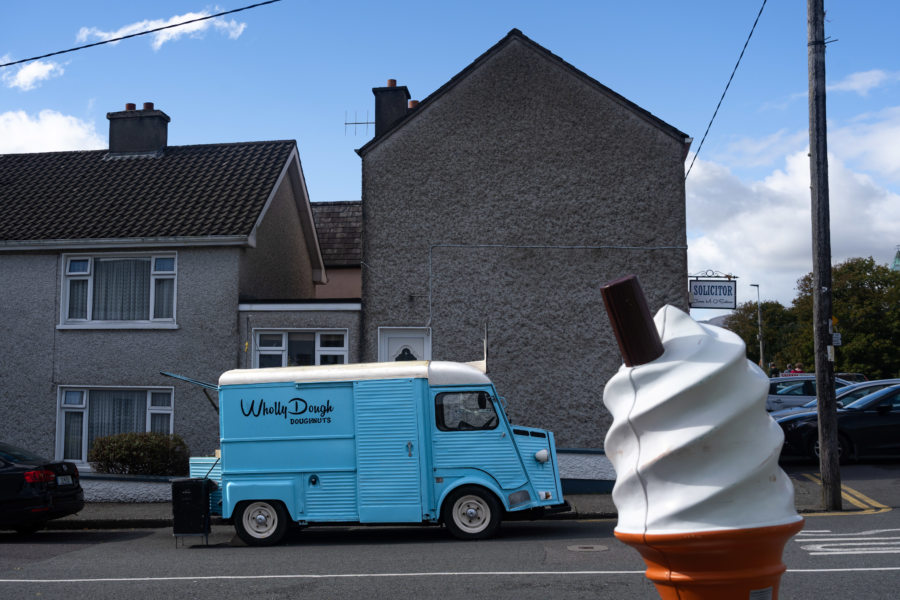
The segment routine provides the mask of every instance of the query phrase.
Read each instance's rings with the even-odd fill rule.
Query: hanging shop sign
[[[733,279],[698,279],[689,280],[690,308],[736,309],[736,286],[737,282]]]

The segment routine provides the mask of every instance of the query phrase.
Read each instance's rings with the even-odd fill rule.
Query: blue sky
[[[383,86],[389,77],[408,87],[413,98],[424,98],[515,28],[581,70],[691,136],[697,147],[763,0],[646,1],[639,3],[601,0],[553,3],[534,1],[377,2],[284,0],[184,30],[168,30],[166,36],[145,36],[0,70],[0,153],[105,148],[108,128],[106,113],[149,101],[170,115],[169,144],[187,144],[278,139],[296,139],[312,201],[354,200],[361,198],[360,160],[354,151],[370,138],[373,130],[345,128],[344,120],[364,120],[373,113],[372,87]],[[797,279],[811,270],[808,157],[806,2],[770,0],[687,183],[689,271],[716,270],[738,276],[739,301],[756,300],[749,283],[760,283],[762,298],[791,303]],[[827,58],[833,261],[855,256],[874,256],[880,263],[889,263],[900,240],[900,63],[895,44],[900,2],[862,0],[826,3]],[[250,4],[251,0],[210,4],[199,1],[50,1],[5,3],[0,29],[0,62],[7,62]],[[717,315],[719,311],[693,311],[697,319]]]

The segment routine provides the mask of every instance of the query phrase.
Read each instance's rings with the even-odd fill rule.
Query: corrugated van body
[[[353,382],[296,385],[292,382],[228,386],[220,390],[220,420],[223,490],[222,515],[228,518],[239,501],[259,499],[279,499],[284,501],[290,515],[295,521],[314,519],[322,521],[358,521],[357,497],[356,447]]]

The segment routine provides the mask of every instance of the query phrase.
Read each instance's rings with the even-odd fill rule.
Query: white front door
[[[405,328],[383,327],[378,329],[379,341],[378,362],[384,362],[411,360],[431,360],[431,334],[429,328]]]

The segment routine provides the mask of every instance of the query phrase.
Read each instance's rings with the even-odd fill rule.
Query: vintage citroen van
[[[484,371],[484,364],[423,361],[236,370],[225,372],[219,380],[221,514],[233,520],[238,536],[250,545],[275,545],[284,535],[289,524],[356,523],[442,523],[460,539],[483,539],[496,533],[503,517],[519,511],[557,507],[563,503],[553,433],[510,424],[495,388]]]

